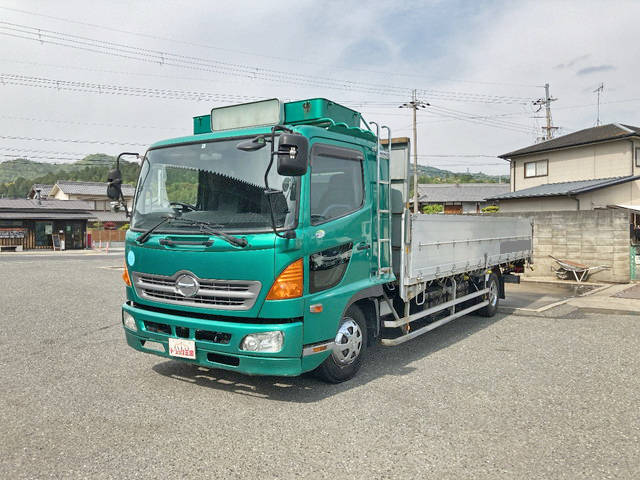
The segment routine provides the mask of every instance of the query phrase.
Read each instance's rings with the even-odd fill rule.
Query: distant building
[[[427,205],[442,205],[445,214],[479,213],[483,207],[493,204],[485,199],[509,192],[509,184],[485,183],[476,183],[462,184],[456,183],[454,184],[418,184],[418,199],[420,210]]]
[[[54,235],[59,235],[60,240],[64,240],[66,249],[81,249],[86,247],[86,232],[87,222],[91,217],[90,209],[93,203],[76,200],[66,201],[47,199],[0,199],[0,250],[9,248],[21,250],[26,249],[52,249]]]
[[[609,124],[586,129],[507,153],[499,156],[510,162],[510,192],[488,197],[499,204],[501,212],[518,212],[580,210],[590,210],[619,205],[640,205],[640,128],[622,124]]]
[[[40,192],[40,199],[47,199],[50,192],[54,185],[44,184],[34,184],[31,188],[30,192],[28,193],[27,197],[32,199],[37,197],[37,193]]]
[[[117,227],[129,222],[124,212],[111,212],[110,199],[106,196],[107,183],[101,182],[90,182],[58,180],[54,185],[38,184],[33,185],[27,198],[35,199],[39,190],[41,199],[53,199],[65,201],[78,200],[88,202],[89,207],[86,209],[91,211],[90,222],[113,223]],[[127,207],[131,210],[135,191],[135,187],[125,183],[122,187],[123,194],[127,203]]]
[[[107,196],[107,183],[99,182],[87,182],[58,180],[53,186],[50,191],[49,196],[59,200],[81,200],[93,202],[94,205],[92,210],[101,211],[110,211],[110,200]],[[127,203],[127,207],[131,210],[133,198],[135,191],[135,187],[127,184],[123,184],[122,189],[123,195]]]

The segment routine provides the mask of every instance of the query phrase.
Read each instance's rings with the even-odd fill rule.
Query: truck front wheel
[[[354,377],[360,368],[362,363],[362,359],[367,348],[367,339],[366,335],[367,329],[364,315],[358,307],[354,306],[350,306],[345,313],[344,317],[341,319],[332,352],[327,358],[316,370],[317,376],[323,380],[330,383],[341,383]]]
[[[499,299],[499,282],[498,277],[495,273],[491,273],[487,282],[487,287],[490,291],[482,298],[485,300],[489,300],[489,304],[484,307],[478,311],[479,315],[486,317],[493,317],[497,311]]]

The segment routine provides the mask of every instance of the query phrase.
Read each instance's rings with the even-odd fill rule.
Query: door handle
[[[365,242],[360,242],[356,247],[357,250],[360,251],[364,250],[372,248],[371,247],[371,245]]]

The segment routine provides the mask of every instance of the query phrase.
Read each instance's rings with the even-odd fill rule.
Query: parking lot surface
[[[570,283],[562,283],[558,282],[554,283],[534,282],[525,281],[519,284],[511,284],[507,283],[505,286],[506,298],[500,303],[504,310],[509,309],[522,308],[532,310],[543,308],[547,306],[567,299],[585,294],[597,288],[597,285],[589,285]]]
[[[229,372],[203,369],[134,351],[126,345],[119,317],[124,290],[118,269],[119,257],[51,258],[23,257],[0,260],[0,363],[3,383],[0,392],[0,478],[369,478],[519,479],[637,478],[640,467],[640,336],[637,316],[584,313],[566,306],[534,316],[501,313],[491,319],[472,316],[462,318],[396,348],[373,347],[358,378],[340,385],[327,385],[310,376],[296,378],[248,377]]]

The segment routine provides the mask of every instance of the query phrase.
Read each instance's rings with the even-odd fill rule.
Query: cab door
[[[305,343],[329,338],[334,335],[346,301],[356,292],[367,287],[370,281],[372,264],[371,202],[367,190],[369,184],[363,151],[358,147],[340,147],[322,143],[315,143],[311,150],[309,201],[308,258],[308,278],[309,304],[323,303],[324,315],[332,320],[328,322],[306,322],[305,327]]]

